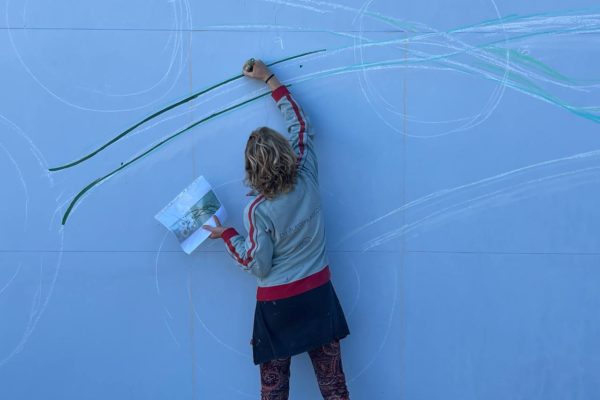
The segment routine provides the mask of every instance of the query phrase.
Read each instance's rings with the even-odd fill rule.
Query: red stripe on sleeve
[[[240,235],[239,234],[235,229],[230,227],[224,231],[223,230],[222,236],[221,236],[223,240],[227,242],[228,241],[234,236]]]
[[[289,94],[289,91],[285,85],[283,85],[272,91],[272,98],[277,102],[283,97],[287,94]]]
[[[231,241],[231,238],[239,234],[234,228],[229,228],[222,233],[222,238],[225,242],[234,257],[238,263],[246,267],[253,259],[252,251],[256,248],[256,243],[253,236],[255,228],[252,220],[253,212],[260,201],[264,199],[265,196],[259,195],[253,202],[249,208],[248,212],[248,216],[250,225],[249,232],[249,236],[251,243],[251,247],[247,250],[245,258],[242,258],[236,250],[235,247]]]
[[[303,119],[299,108],[289,93],[285,95],[287,99],[290,103],[300,124],[299,139],[298,138],[299,153],[300,153],[297,161],[298,165],[300,164],[304,153],[304,149],[305,143],[304,144],[305,123],[304,119]]]
[[[230,251],[235,258],[238,263],[243,264],[243,260],[241,259],[239,255],[236,251],[235,247],[229,239],[226,239],[225,242]]]
[[[252,251],[256,248],[256,243],[254,239],[254,232],[255,228],[252,217],[253,216],[253,212],[256,208],[256,207],[264,197],[263,195],[259,195],[254,201],[249,208],[248,213],[248,217],[250,224],[249,235],[251,243],[251,247],[246,254],[246,259],[244,264],[246,267],[251,260],[252,260],[253,256]]]

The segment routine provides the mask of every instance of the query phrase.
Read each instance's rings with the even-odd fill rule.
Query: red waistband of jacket
[[[257,292],[257,301],[267,301],[278,300],[298,295],[323,285],[329,282],[331,276],[329,267],[327,266],[318,272],[296,281],[285,284],[268,287],[258,287]]]

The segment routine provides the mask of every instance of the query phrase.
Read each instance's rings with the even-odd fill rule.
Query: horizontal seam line
[[[480,251],[464,251],[442,250],[385,250],[381,251],[371,250],[367,251],[355,250],[331,250],[327,253],[350,253],[354,254],[369,253],[392,253],[435,254],[459,254],[482,255],[560,255],[583,256],[600,256],[600,252],[524,252]],[[5,253],[84,253],[162,253],[183,254],[182,250],[163,250],[159,251],[155,250],[61,250],[0,250],[0,254]],[[197,253],[227,253],[227,250],[208,250],[206,251],[200,251]]]
[[[449,33],[445,31],[426,30],[420,31],[409,31],[398,29],[376,30],[354,30],[342,29],[338,30],[324,29],[290,29],[274,27],[270,29],[249,28],[245,29],[241,28],[202,28],[182,29],[160,28],[96,28],[74,27],[0,27],[0,30],[45,30],[68,31],[106,31],[157,32],[271,32],[276,31],[281,32],[304,33],[407,33],[414,34]],[[476,30],[451,32],[452,35],[465,34],[489,34],[491,33],[504,34],[508,33],[504,30],[500,28],[492,30]],[[594,31],[592,32],[577,32],[577,34],[590,34],[595,35],[600,34],[600,32]],[[574,32],[563,32],[568,34]]]
[[[494,255],[570,255],[583,256],[587,255],[594,256],[600,256],[600,252],[535,252],[513,251],[464,251],[442,250],[406,250],[407,253],[424,254],[479,254],[483,255],[487,254]]]
[[[51,30],[90,31],[123,31],[162,32],[236,32],[245,31],[268,32],[276,31],[289,32],[337,33],[403,33],[407,31],[403,30],[396,30],[392,29],[384,30],[348,30],[343,29],[339,30],[319,29],[291,29],[274,27],[269,29],[251,28],[203,28],[181,29],[159,28],[96,28],[74,27],[0,27],[1,30]],[[413,32],[416,33],[435,33],[436,31]]]

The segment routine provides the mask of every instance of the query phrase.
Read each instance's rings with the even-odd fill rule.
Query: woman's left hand
[[[242,71],[245,76],[251,78],[264,81],[270,76],[271,72],[269,69],[261,60],[252,58],[246,62],[243,66]]]
[[[217,216],[215,214],[213,217],[215,221],[216,226],[215,227],[208,225],[203,225],[202,228],[211,232],[210,236],[208,237],[211,239],[217,239],[222,237],[222,233],[228,228],[222,226]]]

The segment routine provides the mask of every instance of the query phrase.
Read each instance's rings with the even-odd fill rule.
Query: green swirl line
[[[195,99],[200,96],[213,90],[243,77],[242,73],[231,78],[227,79],[208,88],[193,94],[156,112],[152,114],[128,128],[106,143],[81,158],[66,164],[50,168],[49,171],[53,172],[73,167],[93,157],[97,154],[126,136],[138,127],[164,113],[188,102]],[[309,55],[326,51],[325,49],[318,50],[307,52],[279,60],[266,65],[271,66],[295,59]]]
[[[257,96],[222,110],[212,114],[186,127],[163,140],[144,152],[105,175],[96,179],[82,189],[73,199],[70,203],[62,219],[62,225],[65,225],[74,207],[83,195],[103,181],[116,174],[140,159],[148,155],[155,150],[187,131],[197,126],[218,116],[264,97],[270,94],[270,91]]]

